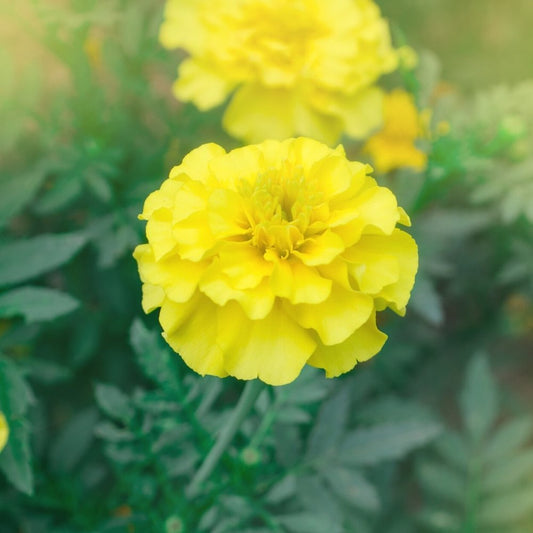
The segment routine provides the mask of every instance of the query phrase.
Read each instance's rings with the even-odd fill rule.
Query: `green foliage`
[[[463,430],[459,433],[449,428],[435,443],[433,455],[419,461],[417,470],[419,479],[425,495],[426,506],[420,515],[421,524],[430,531],[485,531],[489,532],[506,531],[527,531],[533,517],[532,491],[533,487],[533,447],[530,440],[533,435],[533,421],[523,416],[502,420],[498,402],[498,391],[485,356],[477,355],[470,362],[467,369],[465,382],[459,400]]]

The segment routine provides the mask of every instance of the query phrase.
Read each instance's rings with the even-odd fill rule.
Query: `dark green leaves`
[[[71,296],[57,290],[40,287],[25,286],[20,288],[14,289],[0,294],[0,318],[5,318],[17,316],[22,316],[26,322],[35,322],[51,320],[69,313],[79,306],[79,302]]]
[[[62,265],[72,258],[86,242],[86,237],[79,233],[69,233],[71,234],[43,235],[33,238],[0,245],[0,287],[22,282],[36,277]]]

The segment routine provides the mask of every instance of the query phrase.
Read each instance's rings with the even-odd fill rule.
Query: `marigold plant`
[[[259,142],[268,138],[283,139],[299,133],[333,144],[344,130],[351,137],[361,137],[380,124],[382,92],[372,84],[384,73],[392,71],[398,64],[397,54],[391,46],[388,26],[375,3],[370,0],[332,0],[325,2],[314,0],[238,0],[231,2],[220,0],[168,0],[160,33],[161,43],[168,48],[183,48],[191,55],[180,66],[174,92],[180,100],[194,102],[199,109],[206,110],[222,103],[232,94],[231,100],[224,117],[224,125],[229,133],[248,142]]]
[[[343,148],[332,149],[307,137],[282,141],[270,141],[225,152],[220,146],[208,143],[189,153],[158,190],[147,197],[141,218],[147,221],[148,244],[139,245],[134,253],[143,283],[143,309],[148,312],[161,307],[159,318],[167,341],[197,373],[221,376],[231,375],[241,379],[259,379],[278,386],[295,380],[306,363],[324,369],[328,377],[338,376],[379,352],[387,337],[376,326],[376,312],[388,307],[403,315],[412,288],[418,261],[416,243],[397,224],[409,225],[409,218],[399,206],[393,193],[369,176],[370,166],[347,160]]]
[[[0,452],[2,451],[6,444],[8,439],[9,433],[9,427],[8,427],[6,419],[3,413],[0,410]]]
[[[415,141],[423,136],[424,130],[423,125],[424,119],[417,109],[412,95],[401,89],[396,89],[385,96],[383,106],[384,123],[381,130],[370,138],[365,145],[364,150],[372,155],[376,170],[385,173],[398,168],[408,167],[418,170],[423,170],[427,164],[427,155],[415,145]]]

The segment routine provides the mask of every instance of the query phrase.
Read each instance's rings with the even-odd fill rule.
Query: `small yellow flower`
[[[403,167],[409,167],[419,170],[425,169],[427,162],[427,155],[415,146],[415,141],[423,136],[424,126],[424,114],[418,112],[412,96],[405,91],[397,89],[385,96],[383,109],[384,117],[384,125],[382,129],[368,140],[364,148],[372,157],[377,171],[385,173]]]
[[[382,74],[394,70],[398,61],[397,55],[391,46],[389,28],[373,0],[233,0],[167,0],[165,18],[160,30],[160,40],[165,48],[183,48],[191,55],[180,66],[174,92],[178,99],[192,102],[202,111],[223,103],[229,95],[234,94],[224,116],[224,126],[229,133],[248,142],[259,142],[265,139],[283,139],[299,133],[333,144],[343,131],[353,137],[363,137],[381,123],[382,92],[372,85]]]
[[[206,144],[192,151],[181,164],[173,168],[161,188],[147,197],[140,219],[145,219],[148,244],[139,245],[134,252],[143,285],[143,307],[146,313],[161,307],[159,318],[167,341],[192,369],[203,375],[232,376],[245,380],[257,378],[274,386],[289,383],[298,376],[305,364],[325,369],[328,377],[338,376],[379,352],[387,337],[376,328],[376,312],[389,307],[402,316],[413,286],[418,260],[416,243],[408,234],[395,227],[399,223],[409,226],[409,219],[390,190],[380,186],[367,174],[371,168],[361,163],[348,161],[341,146],[334,150],[312,139],[300,138],[248,146],[227,153],[217,144]]]
[[[0,452],[2,451],[6,444],[9,436],[9,428],[5,417],[3,413],[0,411]]]

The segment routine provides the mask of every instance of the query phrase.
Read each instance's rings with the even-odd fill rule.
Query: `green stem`
[[[266,437],[277,416],[281,406],[285,399],[285,394],[280,393],[269,407],[263,416],[261,423],[251,440],[249,447],[252,448],[258,448]]]
[[[253,406],[259,394],[263,389],[263,383],[256,379],[247,382],[239,400],[227,423],[223,428],[218,437],[214,445],[193,478],[187,489],[187,493],[192,496],[196,493],[201,485],[209,476],[214,469],[248,413]]]

